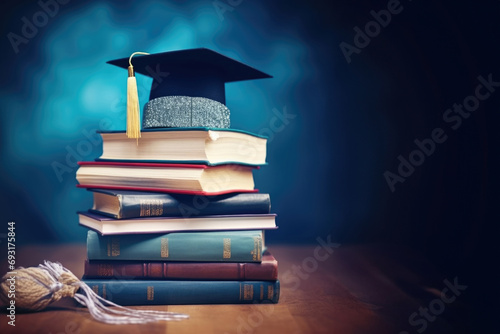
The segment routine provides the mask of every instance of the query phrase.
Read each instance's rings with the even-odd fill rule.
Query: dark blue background
[[[269,135],[268,165],[255,173],[257,187],[263,192],[271,193],[273,210],[279,214],[280,232],[269,233],[270,241],[313,241],[318,236],[323,236],[350,219],[346,201],[357,201],[356,220],[368,216],[374,204],[357,197],[359,185],[371,183],[369,175],[358,175],[350,185],[342,183],[348,158],[346,143],[351,140],[342,115],[349,113],[341,99],[343,82],[331,72],[337,62],[339,70],[345,67],[345,60],[333,57],[333,30],[325,9],[301,5],[306,16],[299,15],[298,9],[285,4],[244,1],[225,2],[227,11],[216,8],[213,1],[170,2],[166,1],[124,2],[97,2],[87,3],[72,1],[59,7],[57,12],[28,42],[17,45],[18,54],[7,36],[8,32],[22,36],[23,16],[32,22],[43,8],[36,3],[13,7],[6,18],[4,43],[5,84],[2,88],[2,156],[6,158],[2,168],[2,184],[6,187],[2,220],[16,220],[20,241],[44,241],[65,242],[85,239],[85,229],[78,226],[75,211],[89,208],[92,197],[87,191],[75,188],[75,160],[92,160],[102,153],[93,130],[101,128],[123,129],[125,125],[126,71],[104,63],[108,60],[125,57],[135,51],[159,52],[198,47],[208,47],[271,74],[275,78],[227,85],[227,105],[232,111],[232,127]],[[138,77],[140,101],[147,102],[151,78]],[[373,154],[368,152],[366,164],[375,159]],[[276,120],[277,114],[289,116],[283,120]],[[326,15],[318,20],[317,15]]]
[[[114,129],[124,129],[125,72],[104,63],[108,60],[125,57],[135,51],[157,52],[205,46],[244,62],[274,76],[270,79],[227,85],[227,105],[232,111],[232,127],[256,132],[269,130],[276,110],[293,115],[280,131],[273,132],[268,145],[268,165],[255,173],[257,188],[270,193],[280,228],[268,235],[269,242],[314,242],[317,237],[330,237],[339,242],[381,242],[405,245],[421,253],[445,271],[466,275],[481,274],[487,285],[500,279],[488,271],[498,261],[499,209],[499,159],[500,91],[491,94],[456,131],[442,119],[445,111],[474,93],[480,75],[500,81],[500,29],[499,24],[500,2],[401,1],[401,11],[348,61],[339,46],[343,42],[354,44],[355,28],[374,20],[370,12],[386,9],[388,1],[232,1],[228,11],[218,13],[212,1],[124,1],[68,2],[15,53],[6,35],[10,32],[20,35],[24,17],[31,19],[42,8],[35,1],[2,9],[1,132],[1,200],[0,223],[15,220],[18,243],[84,241],[86,230],[78,226],[75,212],[91,206],[91,194],[76,187],[74,166],[58,180],[52,164],[64,164],[67,154],[90,140],[84,135],[106,122]],[[414,139],[424,140],[439,126],[449,137],[392,193],[383,175],[385,171],[397,172],[399,154],[407,158],[415,148]],[[147,100],[150,79],[139,77],[140,101]],[[100,155],[99,144],[93,144],[82,160],[90,160]]]

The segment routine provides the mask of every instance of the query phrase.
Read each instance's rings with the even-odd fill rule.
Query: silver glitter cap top
[[[143,113],[143,129],[163,127],[205,127],[226,128],[230,128],[230,110],[222,103],[203,97],[175,96],[156,97],[145,105]]]

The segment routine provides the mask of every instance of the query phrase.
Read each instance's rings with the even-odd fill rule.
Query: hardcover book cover
[[[200,232],[184,232],[160,234],[131,234],[111,236],[100,236],[97,232],[89,230],[87,234],[87,254],[89,260],[125,260],[148,261],[182,261],[205,262],[261,262],[263,247],[263,230]]]
[[[141,139],[138,143],[128,140],[125,131],[97,131],[103,139],[103,154],[95,161],[132,161],[174,163],[191,163],[215,166],[223,164],[238,164],[252,166],[265,165],[267,137],[242,130],[223,128],[193,127],[163,127],[161,128],[147,128],[142,130]]]
[[[271,253],[265,251],[262,256],[262,263],[234,263],[212,262],[181,262],[151,261],[147,262],[141,261],[100,261],[96,260],[92,261],[86,260],[85,262],[84,279],[98,278],[103,279],[174,279],[197,280],[267,280],[272,281],[278,279],[278,262]]]
[[[131,191],[122,190],[88,189],[93,192],[94,199],[94,203],[91,211],[118,219],[154,216],[160,217],[189,217],[211,215],[254,214],[266,214],[270,213],[271,203],[269,194],[261,193],[240,193],[215,196],[197,196],[177,194]]]
[[[78,212],[80,225],[85,226],[97,231],[102,235],[134,234],[163,233],[196,231],[247,230],[276,229],[275,218],[276,214],[232,215],[223,215],[199,216],[187,218],[181,217],[148,217],[118,220],[107,216],[103,216],[92,212]]]
[[[173,280],[105,280],[85,279],[82,281],[87,284],[100,296],[120,305],[162,305],[185,304],[235,304],[258,303],[277,303],[280,295],[280,281],[195,281]]]
[[[252,171],[259,168],[258,166],[228,165],[211,166],[196,164],[178,164],[131,162],[118,162],[80,161],[76,176],[79,183],[76,187],[87,188],[144,191],[173,193],[197,195],[217,195],[242,192],[258,192],[254,187],[254,183]]]

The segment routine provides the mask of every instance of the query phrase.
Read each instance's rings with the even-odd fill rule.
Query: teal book
[[[185,304],[234,304],[257,303],[277,303],[280,295],[280,281],[199,281],[165,280],[134,280],[84,279],[83,281],[95,292],[100,296],[119,305],[162,305]]]
[[[87,236],[87,254],[89,260],[129,260],[152,261],[185,261],[208,262],[261,262],[263,247],[263,230],[256,230],[201,232],[180,232],[160,234],[130,234],[106,236],[101,236],[96,231],[89,230]]]

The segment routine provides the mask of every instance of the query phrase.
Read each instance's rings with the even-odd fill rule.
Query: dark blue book
[[[258,214],[269,214],[271,205],[269,194],[259,193],[240,193],[215,196],[207,196],[163,193],[146,192],[119,190],[90,189],[93,193],[94,199],[94,203],[91,211],[117,219],[123,219],[145,217],[181,217],[186,218],[198,216],[219,215]]]
[[[161,305],[184,304],[234,304],[257,303],[277,303],[279,299],[280,289],[279,281],[193,281],[159,280],[144,281],[144,280],[84,279],[83,281],[88,285],[100,296],[119,305]]]

